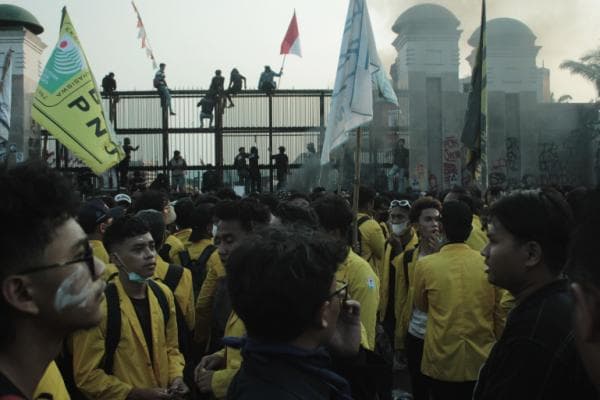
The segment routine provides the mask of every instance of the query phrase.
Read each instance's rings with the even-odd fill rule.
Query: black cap
[[[124,207],[119,207],[109,208],[101,199],[93,199],[84,204],[80,210],[77,218],[79,223],[87,234],[92,233],[98,225],[106,221],[111,218],[117,218],[124,214]]]

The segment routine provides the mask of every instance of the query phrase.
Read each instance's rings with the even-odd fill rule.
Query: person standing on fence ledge
[[[214,97],[210,97],[207,95],[200,100],[197,104],[197,107],[200,107],[200,128],[203,128],[203,119],[209,119],[209,128],[212,128],[213,124],[213,112],[216,101]]]
[[[111,72],[105,76],[102,81],[102,85],[103,91],[106,95],[112,96],[117,86],[115,78],[115,73]]]
[[[258,149],[256,146],[252,146],[250,150],[249,158],[249,162],[250,184],[251,188],[250,192],[262,192],[262,186],[260,170],[259,165],[259,158]]]
[[[172,176],[171,187],[173,192],[186,192],[185,183],[185,177],[187,165],[185,159],[181,155],[180,151],[176,150],[175,149],[173,158],[169,162],[169,166],[172,172]]]
[[[167,86],[165,73],[166,63],[161,63],[158,70],[155,75],[153,81],[153,85],[157,90],[160,96],[161,100],[161,106],[163,109],[168,107],[170,115],[176,115],[172,108],[171,102],[171,98],[168,86]]]
[[[268,91],[266,92],[272,91],[276,89],[276,84],[274,81],[274,77],[279,77],[282,75],[282,71],[277,73],[271,70],[270,66],[267,65],[261,75],[259,80],[258,89],[264,91]]]
[[[279,146],[279,154],[273,155],[270,157],[275,161],[275,165],[277,176],[277,190],[281,190],[285,189],[287,182],[287,176],[289,172],[289,161],[288,157],[285,153],[286,150],[284,146]]]
[[[399,178],[398,191],[402,193],[406,190],[405,180],[408,175],[409,165],[409,150],[403,146],[405,146],[405,139],[399,138],[392,152],[393,160],[393,165],[388,174],[388,188],[390,191],[394,191],[394,179],[396,176]]]
[[[237,68],[233,68],[231,72],[229,85],[227,91],[225,92],[227,99],[229,102],[229,107],[235,107],[232,101],[231,96],[239,93],[242,89],[242,82],[243,84],[243,89],[246,90],[246,78],[240,74]]]
[[[131,152],[139,150],[139,145],[135,147],[132,146],[130,139],[126,137],[124,140],[123,149],[125,153],[125,158],[118,164],[119,176],[119,186],[123,188],[127,188],[128,178],[128,172],[129,166],[131,159]]]
[[[236,168],[239,180],[238,184],[244,186],[246,191],[248,191],[249,172],[246,160],[249,156],[249,154],[245,152],[245,147],[240,147],[239,152],[236,156],[234,160],[234,167]]]

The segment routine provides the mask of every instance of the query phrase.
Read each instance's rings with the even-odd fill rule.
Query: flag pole
[[[359,195],[360,179],[360,165],[361,143],[361,128],[359,127],[356,132],[356,138],[355,161],[355,171],[353,193],[353,198],[352,207],[354,216],[353,227],[353,235],[352,239],[353,243],[353,247],[357,253],[360,251],[358,244],[359,243],[358,238],[359,233],[358,230],[357,218],[358,210]]]
[[[287,53],[285,53],[283,59],[282,64],[280,70],[280,74],[281,72],[282,74],[285,63],[287,55]],[[279,88],[280,88],[281,82],[281,76],[279,76],[278,87]]]

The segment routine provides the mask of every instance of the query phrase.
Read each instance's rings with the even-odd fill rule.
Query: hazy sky
[[[294,9],[297,13],[304,58],[288,56],[281,88],[329,88],[333,86],[342,30],[349,0],[136,0],[158,61],[167,63],[167,81],[172,88],[207,88],[215,69],[221,68],[227,78],[232,67],[236,67],[247,77],[249,87],[256,87],[259,74],[266,63],[278,70],[282,60],[278,50]],[[137,40],[136,18],[130,0],[4,0],[30,10],[45,28],[42,38],[49,47],[45,52],[44,63],[57,41],[61,6],[66,5],[97,80],[110,71],[115,72],[119,89],[152,89],[153,68]],[[551,71],[551,88],[556,98],[569,93],[577,101],[586,102],[595,97],[594,85],[557,67],[562,60],[576,58],[600,45],[600,33],[597,23],[600,18],[600,7],[597,0],[488,0],[488,19],[503,17],[517,18],[528,25],[537,37],[537,44],[542,47],[537,60],[539,67],[544,63]],[[414,0],[369,0],[369,6],[379,52],[387,71],[396,56],[391,43],[395,37],[391,27],[396,18],[409,7],[426,2]],[[443,5],[453,12],[461,22],[462,35],[460,41],[461,77],[471,74],[466,60],[471,48],[465,43],[479,24],[480,0],[435,0],[429,2]]]

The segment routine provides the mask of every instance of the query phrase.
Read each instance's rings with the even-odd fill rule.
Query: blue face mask
[[[125,266],[125,265],[117,254],[115,252],[115,255],[120,264],[121,265],[117,266],[124,270],[127,274],[128,280],[133,283],[145,283],[151,278],[145,278],[135,272],[130,272]]]

